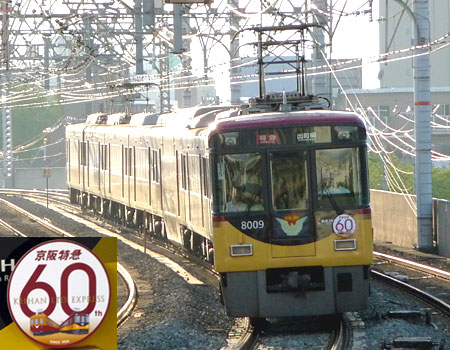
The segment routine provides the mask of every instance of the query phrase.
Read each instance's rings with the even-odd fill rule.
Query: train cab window
[[[233,212],[264,211],[264,203],[262,187],[263,178],[262,177],[262,158],[260,154],[256,153],[243,153],[241,154],[231,154],[219,156],[216,165],[216,172],[218,188],[218,195],[216,199],[215,208],[216,211],[229,213]]]
[[[346,208],[355,208],[367,205],[368,200],[364,195],[361,170],[361,165],[360,148],[353,148],[331,149],[316,150],[316,170],[318,197],[318,205],[320,209],[331,209],[337,212],[341,211]]]
[[[307,166],[306,152],[297,152],[283,152],[271,153],[270,158],[270,165],[272,184],[272,203],[274,210],[306,209],[308,207]]]
[[[283,151],[270,153],[270,168],[271,184],[272,206],[274,214],[273,227],[274,227],[272,239],[277,241],[278,244],[291,244],[292,242],[305,243],[313,240],[313,231],[311,228],[308,181],[308,160],[306,151]]]

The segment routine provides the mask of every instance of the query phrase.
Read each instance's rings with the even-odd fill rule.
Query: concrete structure
[[[394,244],[405,247],[417,247],[417,229],[416,214],[410,207],[402,194],[384,191],[371,190],[372,222],[374,237],[375,241],[391,242]]]
[[[46,190],[46,179],[44,176],[44,168],[14,168],[13,184],[13,188],[20,189],[31,189]],[[66,171],[65,167],[50,167],[50,176],[48,179],[48,189],[67,189],[66,176]],[[1,174],[0,173],[0,182],[4,181]]]
[[[402,194],[384,191],[375,190],[371,190],[372,221],[374,237],[374,241],[383,242],[389,242],[406,248],[417,247],[418,241],[416,218],[416,213],[410,208]],[[446,257],[450,257],[450,202],[445,200],[437,199],[433,199],[433,236],[436,253]],[[415,201],[415,196],[409,196]]]
[[[413,32],[416,28],[412,17],[408,12],[405,7],[400,6],[397,1],[383,0],[379,0],[380,8],[379,12],[380,16],[379,26],[380,40],[379,45],[381,54],[412,47],[412,42]],[[380,69],[379,76],[381,88],[390,87],[411,87],[413,84],[413,67],[412,58],[390,62],[380,63]],[[438,50],[439,44],[433,46],[431,53],[431,87],[450,87],[450,66],[447,59],[450,55],[450,47],[448,46]],[[446,1],[429,1],[430,39],[432,41],[445,35],[449,32],[450,20],[450,2]],[[413,52],[409,52],[401,55],[394,55],[388,58],[411,56]]]

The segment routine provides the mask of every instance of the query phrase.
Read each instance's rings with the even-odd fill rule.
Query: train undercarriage
[[[122,228],[126,228],[140,232],[142,234],[146,234],[162,240],[167,240],[176,245],[181,246],[193,254],[207,261],[212,265],[214,264],[214,251],[212,241],[189,229],[186,225],[178,224],[179,233],[174,240],[168,233],[168,226],[163,217],[141,210],[92,194],[72,188],[70,190],[70,202],[80,206],[82,210],[88,211],[92,211],[94,215],[104,220],[107,220]]]

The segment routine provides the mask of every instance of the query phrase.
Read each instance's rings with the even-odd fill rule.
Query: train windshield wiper
[[[247,218],[251,210],[251,208],[255,205],[257,197],[259,197],[261,201],[261,186],[257,185],[256,186],[256,187],[251,186],[251,191],[248,192],[251,193],[251,196],[245,212],[244,217]]]
[[[344,213],[344,212],[339,206],[336,201],[336,200],[333,195],[330,191],[329,188],[323,185],[322,188],[322,195],[326,195],[329,199],[331,203],[333,208],[338,216],[339,215],[340,215]]]

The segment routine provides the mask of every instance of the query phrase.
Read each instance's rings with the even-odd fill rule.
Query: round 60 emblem
[[[109,307],[111,290],[108,275],[102,263],[92,251],[82,245],[71,241],[54,240],[39,245],[27,252],[16,265],[10,279],[7,295],[9,311],[14,321],[23,333],[36,342],[51,348],[67,347],[82,341],[94,333],[106,316]]]
[[[354,218],[349,215],[345,214],[342,214],[338,216],[333,220],[332,228],[334,233],[341,236],[346,237],[350,236],[354,234],[356,230],[356,223],[354,219]]]

